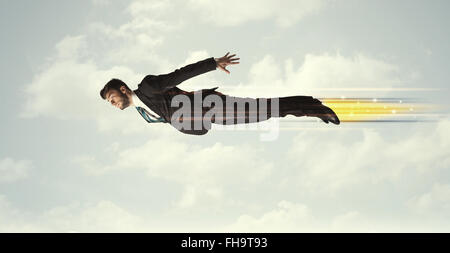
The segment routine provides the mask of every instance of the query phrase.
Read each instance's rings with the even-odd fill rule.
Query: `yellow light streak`
[[[418,116],[431,115],[430,113],[439,108],[435,105],[423,103],[417,103],[400,100],[395,101],[391,99],[385,101],[378,99],[348,99],[344,98],[338,99],[329,99],[325,98],[320,100],[324,103],[323,104],[331,108],[338,116],[341,122],[363,121],[392,120],[417,119]]]

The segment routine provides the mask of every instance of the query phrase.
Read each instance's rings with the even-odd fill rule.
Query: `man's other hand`
[[[232,64],[239,64],[239,62],[235,62],[235,61],[241,59],[239,58],[231,58],[236,55],[237,54],[235,54],[228,56],[229,52],[226,55],[220,58],[215,58],[215,60],[217,64],[217,68],[219,68],[229,74],[231,74],[230,73],[225,67]]]

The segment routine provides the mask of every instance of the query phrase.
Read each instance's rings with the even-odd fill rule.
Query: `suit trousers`
[[[213,94],[220,97],[221,106],[213,102],[211,105],[206,105],[204,100],[202,116],[204,118],[210,118],[211,123],[227,125],[253,123],[270,119],[272,117],[284,117],[289,114],[299,117],[304,116],[316,116],[321,113],[320,108],[322,105],[321,101],[310,96],[293,96],[283,97],[261,98],[238,97],[226,95],[216,91],[207,95]]]

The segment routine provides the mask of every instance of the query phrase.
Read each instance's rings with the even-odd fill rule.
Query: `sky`
[[[450,232],[450,120],[448,116],[450,37],[448,12],[450,7],[449,1],[272,0],[224,1],[191,0],[187,1],[99,0],[69,1],[2,1],[0,11],[2,38],[1,57],[2,113],[0,156],[0,232]],[[118,110],[100,98],[99,91],[110,78],[120,78],[134,90],[145,75],[169,73],[177,68],[208,58],[224,56],[228,52],[238,55],[241,63],[227,67],[231,74],[215,70],[183,82],[178,87],[188,91],[219,86],[218,91],[234,96],[253,97],[269,97],[304,95],[317,97],[418,98],[443,107],[433,121],[374,123],[368,122],[332,124],[290,116],[280,119],[271,119],[255,129],[214,128],[204,136],[185,135],[165,124],[147,124],[134,109]],[[267,133],[272,133],[270,140],[262,138]]]

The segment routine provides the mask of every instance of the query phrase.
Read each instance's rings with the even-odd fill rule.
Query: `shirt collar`
[[[131,96],[133,104],[136,107],[142,107],[146,108],[145,107],[143,103],[137,96],[134,91],[132,91]]]

